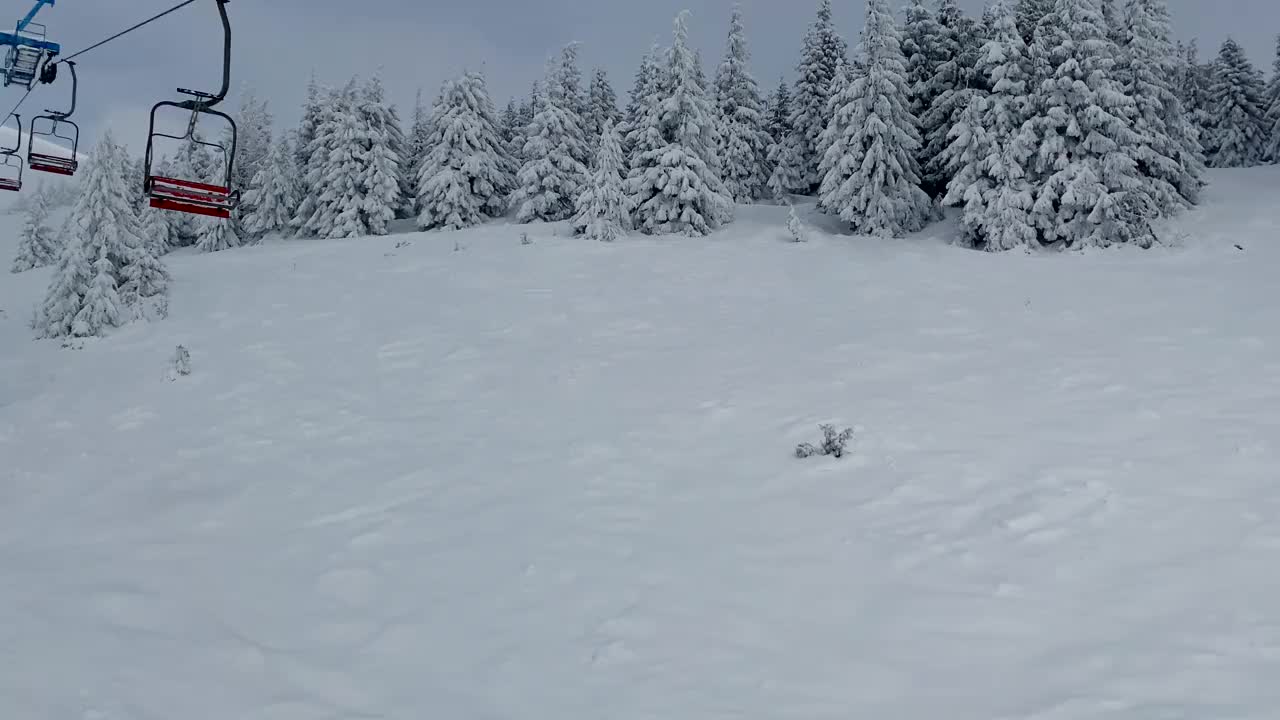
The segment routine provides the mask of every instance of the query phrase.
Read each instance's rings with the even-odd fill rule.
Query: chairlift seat
[[[28,160],[30,169],[67,176],[74,176],[78,168],[78,161],[73,158],[66,158],[40,153],[30,153]]]
[[[0,178],[0,191],[12,191],[16,192],[21,190],[22,184],[20,180],[4,178]]]
[[[232,211],[238,203],[238,195],[231,192],[230,187],[157,176],[148,177],[147,183],[151,207],[166,210],[189,213],[219,218],[230,218]]]

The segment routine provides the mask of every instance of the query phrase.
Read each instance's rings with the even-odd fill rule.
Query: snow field
[[[1082,718],[1271,719],[1280,703],[1280,579],[1271,571],[1280,548],[1280,328],[1275,168],[1215,173],[1204,206],[1176,223],[1186,248],[1056,255],[982,254],[946,247],[952,223],[900,241],[832,236],[830,218],[806,213],[811,243],[787,243],[785,207],[739,207],[737,221],[706,240],[631,237],[609,246],[565,237],[566,225],[490,226],[454,233],[270,244],[209,255],[172,254],[171,316],[163,322],[131,325],[72,350],[31,340],[25,321],[48,281],[48,269],[0,277],[0,618],[0,716],[41,720],[412,718],[847,718],[1065,720]],[[857,429],[847,459],[793,460],[790,450],[828,420]],[[194,374],[170,384],[163,377],[175,344],[190,347]]]

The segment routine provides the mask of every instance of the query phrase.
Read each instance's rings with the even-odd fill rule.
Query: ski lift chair
[[[224,32],[223,80],[220,91],[216,94],[180,88],[176,92],[191,96],[192,100],[159,102],[152,108],[145,158],[144,190],[153,208],[227,219],[239,204],[240,192],[232,188],[233,166],[236,153],[237,130],[235,120],[228,115],[213,108],[226,97],[230,82],[231,40],[231,27],[225,6],[228,0],[216,0]],[[190,142],[215,149],[222,154],[224,174],[221,184],[207,182],[203,179],[179,178],[156,175],[153,170],[155,160],[154,143],[159,138]],[[158,113],[166,107],[190,112],[185,133],[181,135],[166,133],[157,130],[156,121]],[[229,128],[225,144],[200,140],[196,134],[197,125],[202,116],[220,118]]]
[[[0,149],[0,191],[11,191],[16,192],[21,190],[24,164],[19,154],[22,144],[22,126],[21,117],[15,113],[14,117],[17,122],[18,137],[16,145],[12,148],[6,148]]]
[[[67,176],[74,176],[78,168],[78,149],[79,127],[68,119],[75,113],[78,88],[75,62],[66,62],[72,74],[72,98],[70,110],[64,112],[46,110],[47,114],[33,118],[29,131],[27,162],[30,169]],[[34,145],[37,137],[63,140],[69,147],[69,156],[50,152],[37,152]],[[41,76],[41,81],[47,83],[53,82],[57,73],[57,64],[47,64]],[[51,148],[65,147],[58,143],[50,142],[46,145]],[[48,125],[48,129],[42,132],[38,127],[42,122]]]
[[[10,45],[6,53],[4,68],[4,83],[6,87],[16,84],[32,88],[39,73],[40,66],[45,57],[46,51],[42,46],[46,41],[46,27],[38,23],[31,22],[15,34],[15,44]],[[22,44],[29,41],[34,44]]]

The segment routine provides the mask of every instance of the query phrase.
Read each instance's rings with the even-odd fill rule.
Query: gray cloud
[[[653,41],[666,42],[672,18],[682,7],[693,10],[691,34],[711,70],[722,51],[730,0],[369,0],[236,0],[229,5],[236,31],[233,88],[248,82],[270,99],[280,122],[294,122],[307,78],[313,69],[323,81],[341,83],[354,74],[366,76],[381,69],[393,99],[404,108],[406,119],[417,87],[430,99],[441,81],[465,68],[485,68],[497,103],[524,92],[541,73],[545,59],[567,41],[582,41],[583,66],[605,66],[621,96],[628,90],[636,62]],[[174,86],[212,88],[218,81],[220,32],[212,0],[203,0],[145,29],[85,57],[81,64],[82,90],[80,119],[88,142],[104,127],[113,127],[121,140],[139,148],[145,135],[145,114],[151,102],[171,97]],[[1229,33],[1241,42],[1259,64],[1269,68],[1274,47],[1273,32],[1280,29],[1280,5],[1273,0],[1169,0],[1177,32],[1181,38],[1199,37],[1204,56],[1212,55]],[[742,0],[754,56],[754,74],[770,89],[781,75],[790,76],[805,28],[811,20],[817,1]],[[70,53],[171,4],[171,0],[132,0],[107,3],[66,1],[41,13],[52,34]],[[836,0],[836,19],[847,38],[855,38],[862,23],[863,2]],[[25,112],[64,104],[63,92],[44,86],[33,95]],[[968,11],[980,12],[983,0],[961,0]],[[21,92],[11,88],[4,94],[16,102]]]

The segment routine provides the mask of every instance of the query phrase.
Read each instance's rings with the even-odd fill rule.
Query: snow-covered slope
[[[398,718],[1064,720],[1084,718],[1274,720],[1280,700],[1280,342],[1279,171],[1219,172],[1205,207],[1178,222],[1185,248],[1061,255],[984,255],[945,246],[946,226],[906,242],[815,235],[808,245],[785,244],[781,208],[741,208],[738,223],[707,240],[630,238],[611,247],[555,236],[548,225],[333,242],[298,242],[173,259],[172,317],[69,350],[31,341],[24,323],[48,272],[0,276],[0,710],[0,717],[50,720]],[[790,450],[828,420],[857,428],[846,459],[793,460]],[[163,377],[176,344],[190,347],[195,373],[172,384]]]

